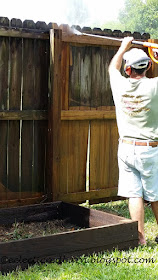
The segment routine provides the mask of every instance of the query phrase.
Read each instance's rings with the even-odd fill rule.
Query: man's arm
[[[109,72],[113,69],[119,70],[120,71],[122,63],[123,56],[126,51],[130,48],[132,44],[131,43],[133,39],[133,37],[125,37],[122,42],[120,47],[117,52],[112,59],[109,66]]]

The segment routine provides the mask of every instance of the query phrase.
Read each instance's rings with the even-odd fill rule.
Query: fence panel
[[[61,143],[60,156],[61,160],[60,171],[60,189],[57,198],[68,201],[83,201],[86,196],[95,198],[95,194],[101,190],[111,187],[115,187],[115,194],[117,187],[117,166],[112,164],[116,160],[116,149],[114,149],[116,142],[111,146],[111,136],[118,137],[118,135],[114,135],[113,130],[117,131],[113,102],[109,82],[107,66],[117,47],[109,49],[109,47],[97,46],[73,45],[71,42],[68,49],[69,64],[66,62],[69,69],[69,78],[67,82],[68,94],[67,93],[68,102],[68,106],[64,108],[61,129]],[[112,111],[114,116],[112,120],[104,119],[100,118],[98,113],[104,114],[105,111]],[[90,169],[89,178],[87,178],[87,152],[90,152]],[[90,128],[90,150],[88,150],[88,136]],[[116,167],[114,180],[111,179],[111,174]],[[90,186],[86,189],[86,180],[89,179]],[[111,192],[108,191],[108,195],[114,195],[113,188]],[[90,112],[90,119],[87,115],[87,112]],[[64,96],[64,102],[66,97],[62,92],[62,97]],[[97,115],[99,116],[98,120],[95,120]],[[102,192],[101,197],[106,194]],[[109,151],[113,149],[114,153]],[[109,164],[111,159],[112,165]],[[65,90],[65,82],[63,87]]]
[[[94,202],[116,199],[118,179],[117,153],[118,141],[118,135],[114,105],[111,92],[108,71],[108,66],[111,59],[117,50],[120,43],[105,38],[82,35],[78,36],[73,34],[69,34],[69,29],[63,26],[62,47],[66,53],[67,61],[65,58],[65,65],[62,61],[62,66],[66,72],[66,76],[63,83],[62,90],[61,132],[60,155],[60,187],[57,191],[57,199],[71,202],[80,202],[89,199],[91,203]],[[88,162],[87,151],[90,153],[89,168],[89,186],[86,186],[86,174],[88,176],[86,167]],[[90,132],[90,136],[88,139],[88,132]],[[81,170],[80,164],[84,166]],[[121,32],[117,32],[123,36]],[[83,182],[80,178],[84,178]]]
[[[23,24],[19,19],[10,21],[1,17],[1,21],[6,24],[6,30],[0,30],[3,35],[0,36],[0,128],[1,132],[0,149],[1,158],[0,177],[0,206],[28,204],[34,201],[41,201],[46,193],[46,151],[48,126],[47,122],[48,98],[49,59],[49,36],[46,37],[41,35],[41,24],[36,25],[31,21],[25,21]],[[23,32],[23,27],[26,30]]]

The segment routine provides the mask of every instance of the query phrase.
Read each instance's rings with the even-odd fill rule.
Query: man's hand
[[[124,38],[121,44],[120,49],[121,51],[125,53],[131,46],[132,44],[132,42],[134,38],[132,37],[124,37]]]

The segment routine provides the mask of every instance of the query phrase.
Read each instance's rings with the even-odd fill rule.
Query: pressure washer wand
[[[123,39],[111,37],[104,36],[91,34],[78,32],[76,34],[80,35],[78,34],[80,34],[88,36],[101,38],[106,39],[112,40],[114,41],[118,41],[122,42],[123,40]],[[154,43],[147,42],[137,41],[133,40],[132,43],[132,44],[141,45],[145,47],[147,47],[158,48],[158,44]]]
[[[136,41],[134,40],[133,39],[132,44],[136,45],[140,45],[144,47],[147,47],[148,49],[149,54],[152,60],[156,63],[158,63],[158,44],[154,43],[140,41]],[[104,36],[91,34],[83,33],[79,32],[78,34],[79,36],[79,33],[83,35],[95,37],[106,39],[112,40],[114,41],[118,41],[122,42],[123,40],[123,39],[111,37]]]
[[[154,43],[147,42],[137,41],[132,41],[132,44],[141,45],[145,47],[149,47],[147,48],[151,47],[149,48],[154,48],[158,49],[158,44]]]

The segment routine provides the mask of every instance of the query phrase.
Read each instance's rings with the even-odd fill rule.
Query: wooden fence
[[[0,173],[0,207],[16,205],[30,204],[47,201],[55,201],[60,200],[77,203],[88,199],[92,202],[103,201],[116,198],[118,178],[117,157],[118,134],[115,116],[115,110],[111,93],[108,74],[108,66],[111,59],[118,48],[119,43],[109,40],[82,35],[70,34],[67,26],[63,25],[59,28],[55,23],[47,25],[42,22],[24,21],[23,23],[17,19],[9,20],[5,18],[0,18],[0,130],[1,134],[0,143],[0,154],[1,158]],[[95,29],[84,28],[80,31],[96,34],[117,37],[123,37],[131,33],[125,32]],[[137,39],[148,39],[150,35],[135,32],[133,36]],[[150,76],[157,75],[157,69],[154,64]]]

